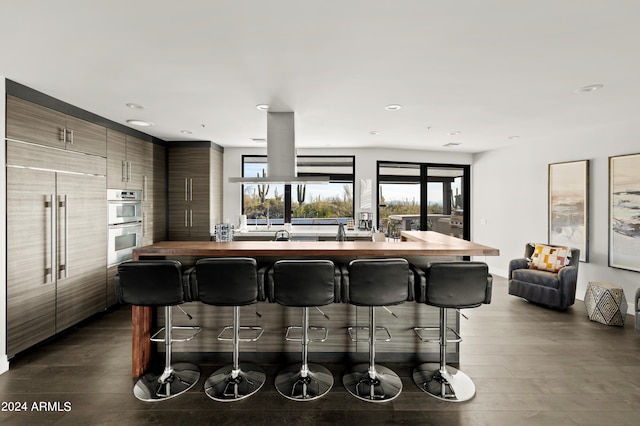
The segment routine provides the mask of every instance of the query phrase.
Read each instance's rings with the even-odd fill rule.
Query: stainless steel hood
[[[294,112],[267,112],[267,177],[233,177],[229,178],[229,183],[274,183],[288,184],[321,183],[329,183],[329,176],[320,176],[298,177],[297,174],[295,138]]]

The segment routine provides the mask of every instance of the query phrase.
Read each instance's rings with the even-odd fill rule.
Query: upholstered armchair
[[[525,247],[525,253],[524,258],[515,259],[510,261],[508,274],[509,282],[509,294],[521,297],[531,302],[550,307],[563,310],[575,303],[575,297],[580,253],[580,249],[570,248],[570,255],[565,259],[564,264],[555,272],[531,267],[536,244],[528,243]],[[561,249],[561,246],[545,245],[552,248]]]

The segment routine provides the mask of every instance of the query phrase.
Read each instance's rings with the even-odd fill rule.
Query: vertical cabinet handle
[[[186,177],[184,180],[185,191],[184,189],[185,201],[188,201],[188,180]]]
[[[145,237],[146,237],[147,233],[146,216],[146,211],[143,211],[142,214],[142,236]]]
[[[188,212],[186,208],[184,211],[184,223],[185,228],[188,228]]]
[[[67,131],[68,141],[68,143],[73,144],[74,142],[74,131],[71,129]]]
[[[132,164],[129,160],[127,163],[127,182],[131,182],[132,170]]]
[[[63,234],[64,236],[64,247],[62,261],[58,266],[58,279],[66,278],[68,275],[68,240],[69,236],[68,227],[68,215],[69,211],[68,206],[68,196],[64,195],[58,203],[58,212],[62,208],[64,208],[64,222],[63,220],[64,228]],[[60,216],[58,213],[58,219]]]
[[[126,180],[126,161],[124,160],[121,161],[122,171],[121,175],[122,177],[122,182],[125,182]]]
[[[60,140],[64,143],[62,144],[66,144],[67,138],[67,130],[66,128],[62,128],[61,131]]]
[[[189,178],[189,184],[190,182],[189,189],[189,201],[193,201],[193,179],[191,178]]]
[[[142,196],[143,196],[142,200],[145,201],[147,201],[147,194],[148,190],[147,175],[143,176],[143,192]]]
[[[50,263],[45,264],[44,275],[44,284],[54,283],[53,271],[55,262],[55,239],[54,235],[55,219],[53,208],[54,196],[53,194],[49,194],[49,198],[44,203],[45,210],[49,209],[49,228],[48,232],[45,232],[48,239],[45,243],[45,261]],[[46,279],[50,276],[50,280]]]
[[[189,227],[193,227],[193,211],[191,208],[189,211]]]

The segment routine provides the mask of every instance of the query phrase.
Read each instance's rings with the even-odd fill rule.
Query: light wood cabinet
[[[170,147],[169,152],[168,183],[169,189],[169,240],[210,240],[211,219],[210,197],[212,176],[211,169],[211,147]]]
[[[101,126],[12,96],[7,96],[6,119],[7,138],[22,141],[39,144],[66,150],[105,157],[107,148],[106,139],[106,128]]]
[[[153,144],[131,136],[120,133],[111,129],[107,129],[107,187],[117,189],[134,189],[143,190],[144,176],[148,175],[152,167],[151,154]]]
[[[90,156],[7,140],[7,354],[11,356],[104,309],[106,301],[107,210],[106,199],[106,161],[104,157]]]

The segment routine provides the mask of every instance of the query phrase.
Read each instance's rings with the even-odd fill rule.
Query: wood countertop
[[[134,259],[146,256],[232,256],[273,257],[287,256],[308,257],[355,256],[492,256],[500,255],[498,249],[441,234],[431,231],[402,231],[402,237],[404,241],[394,242],[350,241],[341,242],[333,241],[290,241],[286,242],[264,241],[243,241],[221,242],[197,241],[166,241],[139,248],[134,250]]]

